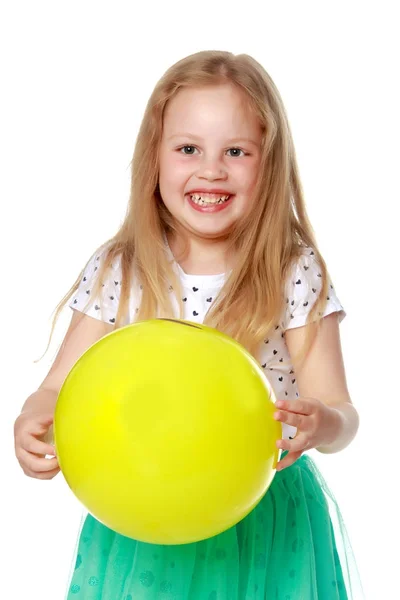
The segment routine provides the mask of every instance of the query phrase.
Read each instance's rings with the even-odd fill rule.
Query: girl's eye
[[[196,149],[195,147],[190,145],[187,145],[180,148],[179,149],[180,152],[186,155],[193,155]],[[233,157],[237,157],[241,156],[240,154],[241,152],[243,157],[247,155],[242,149],[238,148],[231,148],[226,152],[232,152],[234,153],[229,156]]]
[[[231,154],[231,156],[236,157],[241,156],[238,153],[242,152],[244,157],[245,154],[244,151],[239,148],[231,148],[227,151],[230,152],[232,151],[236,153],[235,154]]]
[[[193,146],[187,145],[179,149],[180,152],[184,154],[188,155],[192,155],[194,153],[190,150],[195,150],[195,147]],[[183,150],[185,150],[183,151],[189,150],[189,152],[182,152]]]

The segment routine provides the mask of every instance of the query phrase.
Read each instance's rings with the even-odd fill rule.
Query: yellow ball
[[[281,424],[273,419],[275,397],[270,386],[257,363],[243,347],[229,337],[213,329],[189,322],[157,319],[138,323],[119,329],[104,337],[87,350],[72,368],[61,389],[56,406],[54,428],[56,449],[61,469],[71,490],[92,515],[108,527],[123,535],[152,544],[184,544],[212,537],[236,524],[258,504],[273,480],[279,452],[275,445],[282,433]]]

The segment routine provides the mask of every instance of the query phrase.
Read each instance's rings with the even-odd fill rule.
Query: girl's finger
[[[291,440],[279,440],[278,445],[279,448],[292,452],[304,451],[310,449],[308,438],[304,434],[300,433]]]
[[[36,475],[36,477],[37,479],[46,480],[54,478],[60,471],[60,469],[58,466],[57,468],[53,470],[46,473],[41,473]]]
[[[26,436],[21,442],[21,448],[30,453],[43,456],[48,455],[55,456],[55,448],[51,445],[39,440],[32,436]]]
[[[36,436],[40,436],[46,434],[49,428],[53,422],[53,415],[49,414],[39,416],[34,419],[33,418],[28,421],[27,422],[24,428],[32,435]]]
[[[299,429],[303,430],[307,429],[308,423],[308,417],[303,415],[293,413],[289,411],[283,410],[279,410],[274,413],[274,419],[295,427]]]
[[[309,400],[305,399],[298,399],[294,400],[279,400],[274,404],[278,409],[282,409],[294,413],[305,415],[310,415],[314,410],[314,406]]]
[[[299,452],[289,452],[283,459],[278,462],[276,469],[277,471],[281,471],[281,470],[290,466],[302,455],[302,451],[297,451]]]
[[[19,461],[23,463],[28,470],[34,473],[43,473],[51,471],[58,467],[58,462],[57,458],[52,458],[48,459],[44,458],[40,458],[30,453],[23,449],[22,448],[18,454]]]
[[[42,473],[38,473],[31,471],[28,469],[24,469],[24,471],[25,475],[29,476],[29,477],[41,480],[49,480],[53,478],[60,472],[60,468],[59,467],[50,471]]]

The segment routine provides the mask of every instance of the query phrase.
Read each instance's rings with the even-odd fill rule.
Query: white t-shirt
[[[299,396],[296,377],[283,334],[285,330],[305,325],[307,316],[313,305],[321,287],[320,271],[312,249],[306,248],[294,267],[287,283],[287,301],[279,322],[269,337],[262,343],[256,356],[278,399],[292,400]],[[119,261],[115,260],[112,266],[112,270],[102,284],[101,295],[101,308],[99,299],[90,296],[103,255],[94,254],[85,271],[79,287],[70,304],[71,308],[84,312],[90,316],[111,323],[115,322],[120,297],[121,273]],[[166,248],[174,267],[179,276],[183,291],[184,319],[198,323],[203,323],[205,316],[217,297],[226,279],[226,274],[210,275],[196,275],[186,274],[174,260],[169,247]],[[138,282],[133,281],[130,295],[129,312],[125,324],[134,323],[141,299],[141,289]],[[335,292],[332,282],[329,282],[328,300],[323,317],[338,311],[340,323],[346,314]],[[283,424],[283,439],[293,438],[296,433],[296,428]],[[174,299],[177,319],[179,317],[178,301]]]

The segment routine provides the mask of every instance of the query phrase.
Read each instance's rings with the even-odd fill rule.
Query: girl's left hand
[[[341,424],[341,415],[339,410],[316,399],[312,398],[299,398],[295,400],[278,400],[274,405],[278,409],[274,414],[274,419],[288,424],[297,428],[297,432],[295,438],[291,440],[277,440],[277,447],[283,450],[288,450],[288,454],[278,463],[276,470],[279,471],[293,464],[302,454],[306,450],[329,444],[334,441],[339,433]]]

